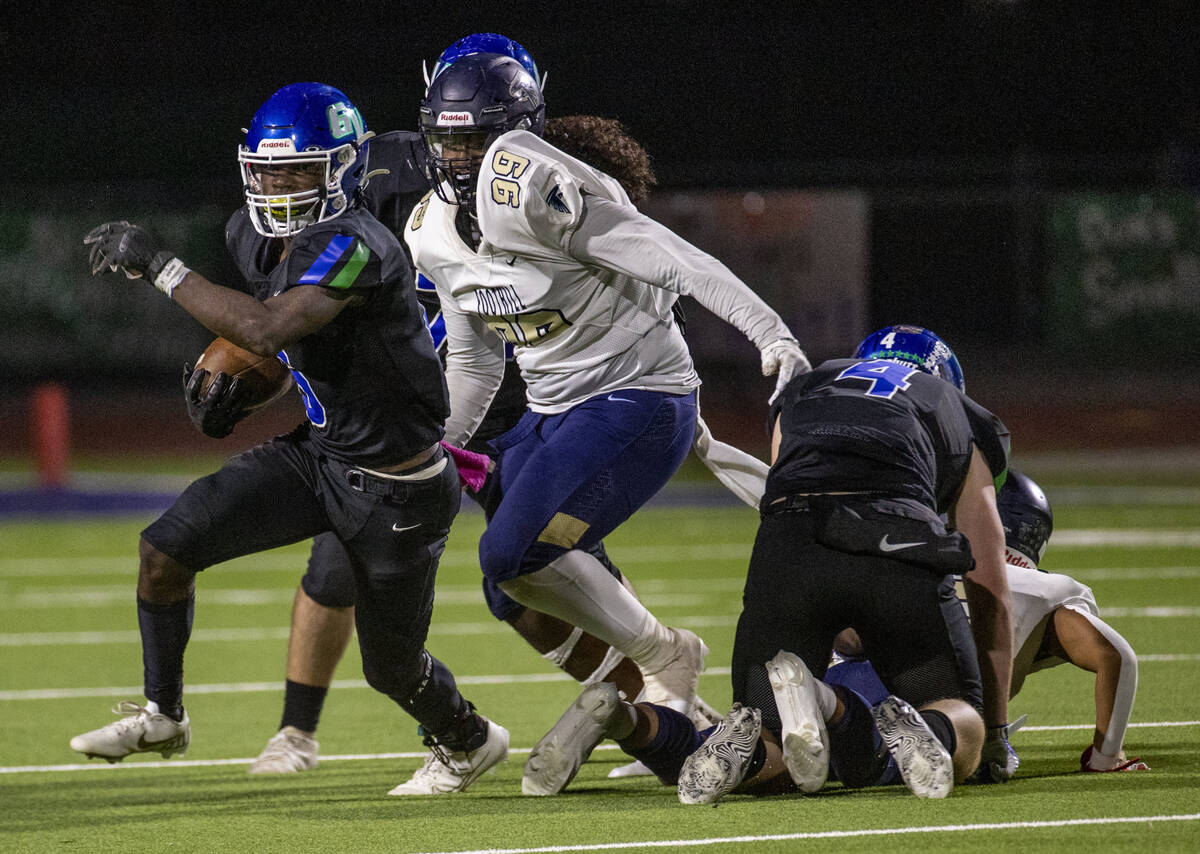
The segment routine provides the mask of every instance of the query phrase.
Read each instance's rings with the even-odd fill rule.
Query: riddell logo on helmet
[[[475,124],[473,116],[470,112],[461,111],[459,112],[439,112],[437,123],[440,126],[469,126]]]
[[[1036,565],[1023,555],[1007,547],[1005,549],[1005,559],[1008,564],[1021,568],[1036,569]]]
[[[284,149],[295,151],[292,139],[282,139],[278,140],[261,140],[258,147],[259,151],[267,150]]]

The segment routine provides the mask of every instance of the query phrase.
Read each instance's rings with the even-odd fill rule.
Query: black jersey
[[[287,257],[280,262],[281,241],[265,238],[253,229],[245,207],[232,216],[226,228],[227,247],[257,299],[263,300],[297,287],[319,286],[362,297],[362,303],[349,306],[324,327],[288,346],[279,356],[289,365],[304,401],[314,440],[331,457],[368,468],[391,465],[410,457],[440,440],[449,405],[444,376],[413,287],[411,268],[396,236],[365,210],[354,207],[338,217],[311,225],[293,237]]]
[[[369,169],[371,177],[363,191],[363,201],[368,210],[399,238],[413,209],[431,191],[425,171],[425,149],[421,134],[407,131],[391,131],[372,138],[369,150]],[[486,452],[486,442],[512,428],[526,411],[525,384],[521,378],[510,348],[506,348],[506,362],[504,379],[484,419],[468,444],[468,449]],[[441,310],[434,283],[418,276],[417,295],[426,313],[431,333],[440,353],[444,354],[445,331],[440,319]],[[401,243],[407,254],[407,247],[401,239]]]
[[[1000,420],[946,381],[911,367],[886,360],[831,360],[790,381],[772,409],[772,422],[779,416],[782,442],[768,477],[763,506],[791,494],[845,491],[912,499],[940,514],[947,513],[965,478],[974,446],[979,448],[995,477],[1006,469],[1009,433]]]

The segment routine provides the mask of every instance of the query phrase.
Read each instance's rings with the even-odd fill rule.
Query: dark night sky
[[[235,182],[234,151],[242,128],[269,93],[293,80],[316,79],[346,90],[376,131],[413,126],[423,85],[420,66],[457,37],[478,30],[499,30],[522,41],[549,74],[548,105],[554,114],[589,112],[621,118],[644,141],[665,180],[724,182],[748,162],[769,176],[769,165],[842,159],[862,162],[914,157],[1003,158],[1020,148],[1062,157],[1144,154],[1191,135],[1200,123],[1200,13],[1194,0],[1119,4],[980,0],[964,3],[894,2],[797,2],[725,4],[722,12],[699,12],[701,3],[357,3],[265,2],[173,4],[163,10],[141,3],[90,5],[65,17],[62,5],[42,15],[32,6],[0,23],[8,119],[0,127],[0,140],[10,154],[10,187],[85,181],[184,184],[203,196],[214,181]],[[784,182],[804,179],[783,168]]]

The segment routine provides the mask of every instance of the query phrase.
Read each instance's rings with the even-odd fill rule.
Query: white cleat
[[[689,716],[696,705],[696,692],[700,674],[704,667],[704,660],[710,650],[699,637],[689,630],[670,628],[675,644],[675,654],[665,666],[652,673],[643,672],[643,689],[639,697],[643,701],[668,707]]]
[[[690,805],[714,803],[742,782],[754,755],[761,731],[761,712],[757,709],[736,704],[702,745],[686,759],[681,768],[678,779],[678,796],[681,803]]]
[[[802,660],[791,652],[781,651],[765,665],[781,720],[783,755],[789,774],[803,792],[810,793],[818,791],[825,784],[828,774],[830,752],[827,728],[817,700],[816,680]]]
[[[558,794],[565,789],[598,744],[605,739],[613,724],[625,714],[618,689],[613,683],[601,682],[587,687],[568,708],[556,723],[534,747],[526,763],[522,780],[522,792],[527,795],[542,796]]]
[[[249,767],[248,773],[253,775],[294,773],[315,768],[318,763],[318,743],[311,735],[292,726],[286,726],[270,739],[264,749]]]
[[[134,753],[159,752],[165,759],[175,754],[184,755],[190,742],[190,722],[185,710],[183,720],[177,722],[168,716],[130,701],[121,701],[111,709],[113,714],[126,715],[122,719],[95,730],[73,737],[70,742],[71,749],[83,753],[89,758],[102,758],[112,764]]]
[[[916,796],[926,798],[945,798],[952,792],[954,781],[953,763],[951,756],[920,715],[910,704],[895,696],[889,696],[872,711],[879,734],[892,755],[906,784]]]
[[[389,791],[388,795],[396,796],[449,794],[463,791],[482,774],[507,758],[509,743],[509,731],[489,719],[487,739],[479,748],[471,751],[452,752],[434,744],[422,767],[415,772],[412,778]]]
[[[654,772],[638,760],[633,761],[633,762],[613,768],[608,772],[607,777],[613,779],[629,777],[652,776]]]

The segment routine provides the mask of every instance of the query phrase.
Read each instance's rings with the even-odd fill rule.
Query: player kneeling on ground
[[[818,791],[832,770],[845,785],[868,785],[879,779],[890,751],[911,791],[922,797],[944,797],[978,765],[986,725],[1006,721],[1011,646],[1008,590],[1004,575],[1003,536],[992,479],[1005,471],[1008,433],[998,419],[965,396],[958,360],[940,338],[918,327],[895,326],[872,335],[859,346],[854,359],[830,361],[788,383],[773,406],[773,461],[761,506],[762,518],[749,569],[734,650],[732,676],[735,704],[726,719],[708,734],[698,733],[685,717],[661,706],[623,703],[610,684],[588,688],[535,748],[530,761],[559,772],[553,783],[561,791],[599,740],[609,737],[677,788],[683,803],[711,803],[732,791],[760,794],[789,790]],[[874,710],[852,691],[821,682],[838,632],[855,626],[891,694]],[[963,578],[977,620],[969,625],[953,589],[955,574]],[[876,731],[889,749],[880,757],[876,749]]]
[[[1149,766],[1139,758],[1127,759],[1123,749],[1124,736],[1129,722],[1137,685],[1137,658],[1129,643],[1101,618],[1092,590],[1069,576],[1038,569],[1053,527],[1052,511],[1044,492],[1031,478],[1011,469],[996,499],[1005,534],[1006,574],[1011,594],[1014,656],[1009,697],[1015,697],[1029,674],[1068,662],[1095,674],[1096,725],[1092,744],[1082,754],[1080,764],[1083,772],[1147,770]],[[880,702],[887,694],[853,637],[839,636],[838,649],[847,659],[829,669],[825,680],[854,689],[872,703]],[[1014,774],[1020,761],[1008,742],[1008,727],[990,728],[982,752],[982,762],[971,780],[975,782],[1003,782]]]

